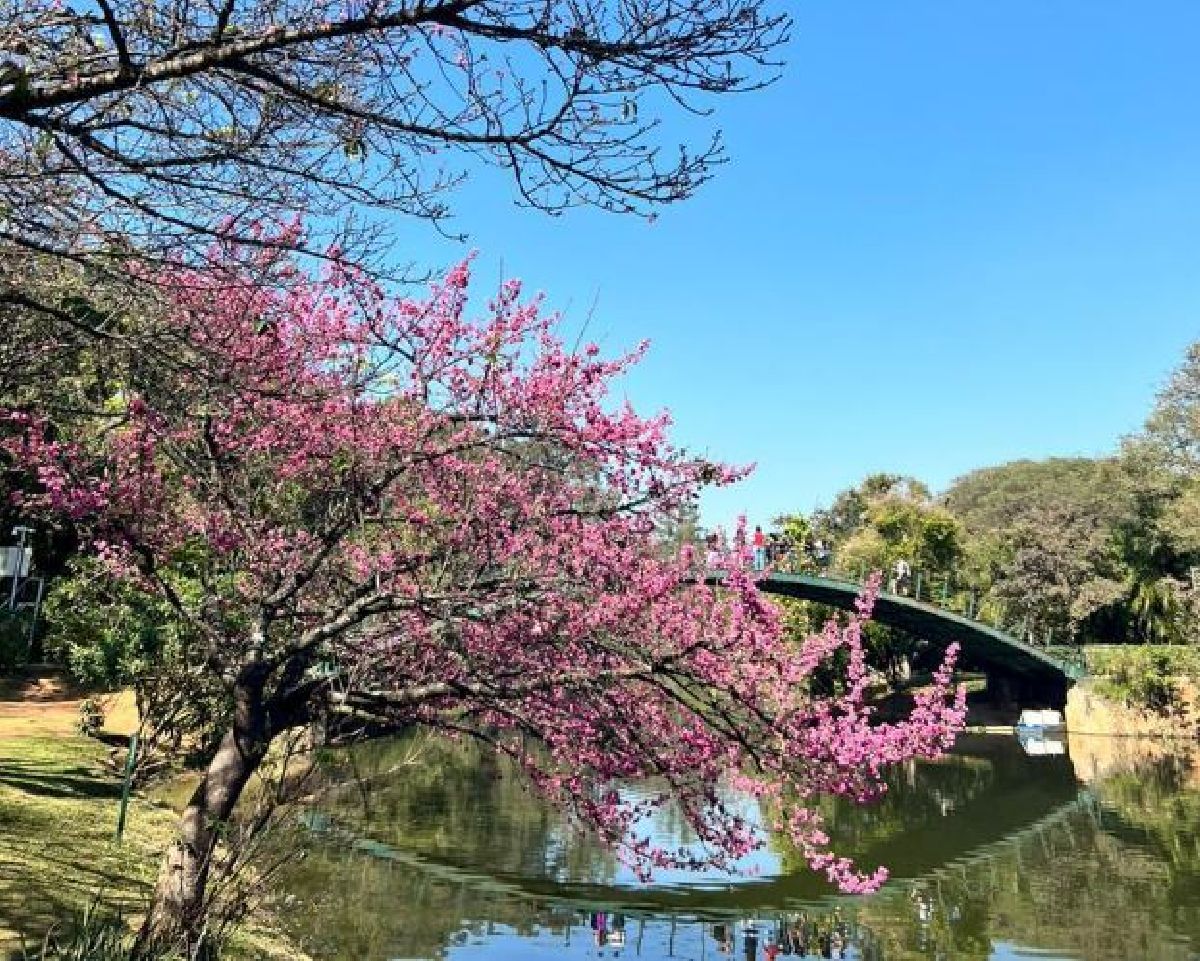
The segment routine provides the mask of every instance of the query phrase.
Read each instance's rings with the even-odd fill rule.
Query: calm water
[[[936,764],[913,764],[894,773],[886,801],[868,809],[840,806],[829,811],[841,849],[855,852],[864,865],[888,864],[894,879],[872,898],[841,898],[808,872],[782,839],[747,863],[745,876],[664,874],[645,886],[538,801],[505,766],[468,748],[431,742],[397,742],[355,756],[359,774],[374,780],[370,793],[348,787],[307,818],[305,856],[286,877],[294,933],[315,957],[361,961],[628,958],[720,959],[841,958],[880,961],[902,959],[1186,959],[1200,957],[1200,759],[1130,742],[1091,738],[1024,749],[1013,737],[963,738],[956,756]],[[689,841],[685,828],[665,814],[652,829],[675,844]]]

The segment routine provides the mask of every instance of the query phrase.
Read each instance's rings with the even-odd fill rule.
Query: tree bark
[[[193,958],[201,950],[208,912],[207,889],[214,853],[245,787],[267,753],[272,737],[261,683],[240,682],[234,686],[234,719],[182,815],[177,839],[165,852],[148,914],[137,938],[135,957],[152,958],[172,950],[184,952],[184,957]]]

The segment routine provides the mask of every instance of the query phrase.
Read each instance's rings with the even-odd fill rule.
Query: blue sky
[[[733,159],[695,199],[665,211],[655,224],[586,210],[555,219],[515,208],[502,181],[484,176],[456,197],[457,223],[480,253],[480,280],[518,275],[579,323],[592,311],[587,335],[614,351],[651,338],[653,353],[623,387],[639,409],[671,408],[679,441],[726,460],[759,465],[751,480],[705,498],[705,520],[717,524],[745,511],[753,522],[819,505],[872,470],[912,473],[938,488],[973,468],[1022,457],[1102,453],[1141,423],[1156,390],[1200,330],[1200,2],[961,0],[811,0],[794,5],[796,24],[784,79],[766,92],[724,101],[716,113]],[[446,263],[457,250],[405,230],[419,245],[411,259]]]

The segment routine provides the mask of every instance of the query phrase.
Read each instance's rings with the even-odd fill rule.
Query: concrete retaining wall
[[[1180,679],[1181,705],[1178,711],[1165,715],[1135,709],[1099,694],[1089,682],[1084,681],[1074,685],[1068,693],[1065,715],[1067,729],[1073,734],[1092,734],[1146,737],[1184,737],[1195,738],[1200,736],[1200,706],[1197,702],[1197,690],[1191,679]]]

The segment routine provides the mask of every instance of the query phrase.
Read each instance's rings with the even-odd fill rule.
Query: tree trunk
[[[181,951],[190,959],[197,953],[206,925],[208,909],[206,894],[213,855],[246,785],[265,757],[271,738],[261,684],[238,683],[234,690],[234,720],[182,815],[177,839],[165,852],[148,914],[137,938],[135,956],[148,959],[171,950]]]

